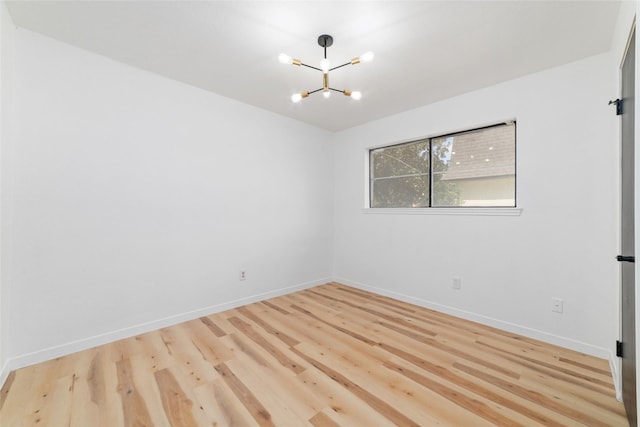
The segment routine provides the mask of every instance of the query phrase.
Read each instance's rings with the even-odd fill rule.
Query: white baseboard
[[[419,298],[385,289],[367,285],[347,279],[341,278],[334,278],[334,282],[340,283],[357,288],[375,293],[434,310],[503,330],[580,352],[611,361],[611,350],[575,340],[531,328],[475,313],[436,303]]]
[[[9,363],[7,360],[0,369],[0,389],[3,387],[11,371],[9,367]]]
[[[148,322],[63,344],[10,358],[6,361],[0,372],[0,389],[11,371],[66,355],[148,332],[230,309],[279,296],[327,283],[332,281],[330,277],[257,294],[179,314]]]

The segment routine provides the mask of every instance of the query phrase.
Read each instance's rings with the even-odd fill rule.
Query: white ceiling
[[[609,50],[620,3],[616,1],[337,1],[333,2],[213,1],[8,1],[8,8],[15,24],[131,65],[332,131],[340,130],[480,88]],[[356,101],[336,93],[328,100],[317,93],[295,105],[289,100],[292,93],[322,87],[322,77],[319,71],[279,64],[277,55],[283,52],[317,67],[324,51],[317,43],[318,36],[325,33],[334,36],[334,45],[328,49],[328,57],[334,66],[372,49],[377,55],[372,63],[345,67],[330,74],[332,88],[359,90],[364,94],[362,100]]]

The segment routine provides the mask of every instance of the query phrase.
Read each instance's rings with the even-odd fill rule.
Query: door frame
[[[640,238],[640,197],[637,196],[640,189],[640,173],[637,172],[640,164],[640,150],[637,143],[636,148],[634,152],[634,169],[635,207],[635,218],[634,223],[636,248]],[[640,60],[638,57],[637,33],[636,36],[635,69],[636,70],[635,99],[639,99],[640,89],[637,78],[639,70]],[[640,328],[640,317],[639,313],[640,303],[640,292],[635,292],[635,309],[636,315],[635,319],[636,337]],[[635,114],[635,124],[634,141],[640,141],[640,132],[639,119],[640,115],[636,107]],[[640,268],[635,267],[635,275],[636,291],[638,283],[640,283]],[[629,39],[636,30],[637,17],[634,17],[633,23],[629,35]],[[640,375],[636,369],[636,393],[640,388]],[[636,350],[636,367],[640,366],[640,352]],[[636,407],[640,409],[640,394],[636,395]],[[636,11],[640,11],[640,0],[636,0]]]
[[[635,198],[634,202],[635,216],[634,224],[636,248],[640,242],[640,173],[638,173],[638,165],[640,165],[640,149],[634,149],[634,186]],[[634,14],[627,36],[627,40],[620,61],[618,71],[618,81],[619,83],[618,92],[621,96],[622,88],[622,69],[628,50],[632,35],[637,29],[637,15]],[[616,388],[616,397],[621,402],[623,401],[622,390],[622,364],[620,358],[614,358],[616,362],[614,366],[615,376],[614,381]],[[636,336],[640,336],[640,292],[635,292],[635,320]],[[638,40],[636,40],[636,51],[635,61],[636,73],[635,98],[640,100],[640,89],[637,76],[640,74],[640,58],[638,58],[638,51],[640,50],[637,45]],[[618,335],[622,336],[622,298],[621,283],[622,279],[620,270],[618,270],[618,291],[620,308],[619,317],[619,328]],[[634,134],[634,141],[640,141],[640,114],[636,108],[634,120],[636,124]],[[640,375],[640,371],[636,369],[636,408],[640,410]],[[640,268],[635,268],[635,281],[636,285],[640,284]],[[640,367],[640,351],[636,351],[636,367]],[[618,192],[618,197],[621,197],[621,173],[619,173]],[[621,126],[619,129],[618,141],[621,145],[622,139]],[[640,13],[640,0],[636,0],[636,11]],[[618,209],[620,209],[622,199],[618,198]],[[622,220],[620,210],[618,216],[618,221]],[[621,243],[619,234],[618,239],[618,248]],[[620,222],[617,229],[620,230]],[[620,156],[621,152],[617,154]]]
[[[638,269],[632,264],[621,262],[618,269],[619,314],[619,334],[622,345],[622,354],[617,354],[617,364],[618,371],[615,376],[616,386],[616,397],[625,404],[625,410],[630,420],[637,422],[637,416],[640,400],[638,389],[640,375],[636,368],[640,359],[637,349],[637,339],[640,323],[638,317],[638,310],[640,298],[637,291],[638,280],[640,276]],[[639,90],[636,75],[638,70],[636,21],[634,16],[619,66],[618,85],[619,98],[616,102],[617,115],[625,114],[627,97],[632,96],[634,107]],[[623,212],[624,202],[623,185],[628,176],[622,169],[626,162],[623,158],[623,146],[627,140],[624,139],[625,133],[622,120],[619,121],[619,156],[620,162],[618,196],[618,205],[619,209],[618,218],[618,245],[620,254],[634,255],[635,249],[630,252],[623,247],[624,231]],[[638,138],[637,122],[638,114],[633,107],[634,113],[632,119],[635,124],[632,136],[631,134],[634,157],[630,165],[631,181],[634,188],[632,193],[634,201],[632,219],[634,229],[633,242],[639,242],[638,218],[639,208],[638,186],[640,174],[636,173],[639,155],[636,142]],[[631,96],[627,90],[623,91],[624,82],[628,75],[624,68],[630,54],[633,55],[633,66],[635,70],[632,80],[634,91]],[[632,291],[634,300],[628,301],[625,297],[623,278],[623,270],[627,269],[633,265]],[[626,306],[634,313],[632,322],[628,329],[633,329],[633,338],[628,337],[629,331],[624,332],[628,328],[623,328],[623,320],[629,318],[624,315]],[[634,377],[625,379],[624,373],[625,359],[627,364],[632,363]],[[633,339],[633,359],[629,363],[628,352],[623,349],[632,343],[626,340]],[[631,391],[634,396],[627,396],[625,385],[636,389]],[[627,405],[633,406],[631,416]],[[633,44],[634,52],[629,51]],[[629,397],[636,397],[629,402]],[[637,244],[632,245],[637,249]]]

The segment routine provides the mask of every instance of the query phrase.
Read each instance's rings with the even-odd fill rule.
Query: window
[[[476,207],[515,207],[516,198],[515,171],[515,122],[498,125],[390,146],[370,150],[370,208]]]

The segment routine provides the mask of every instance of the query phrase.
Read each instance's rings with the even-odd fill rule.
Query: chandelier
[[[355,65],[360,63],[368,62],[372,60],[374,56],[373,52],[368,52],[341,65],[331,67],[329,60],[327,58],[327,48],[333,45],[333,37],[325,34],[318,37],[318,43],[324,50],[324,58],[321,60],[319,68],[303,63],[299,59],[295,59],[283,53],[279,55],[279,61],[284,64],[289,64],[297,66],[302,66],[323,72],[322,87],[315,90],[296,93],[291,96],[292,102],[296,103],[314,93],[322,91],[324,98],[329,98],[332,91],[339,92],[356,100],[361,99],[362,95],[360,91],[352,91],[347,89],[341,90],[333,88],[329,86],[329,72],[348,65]]]

